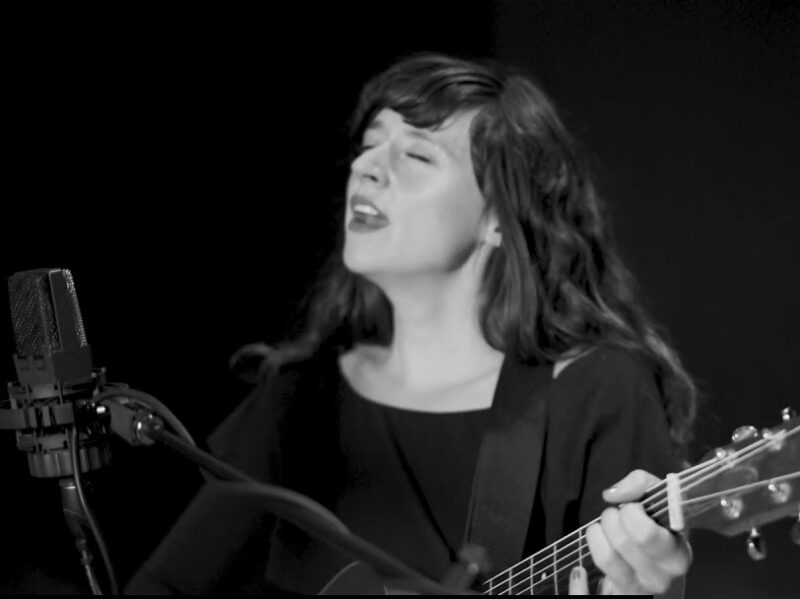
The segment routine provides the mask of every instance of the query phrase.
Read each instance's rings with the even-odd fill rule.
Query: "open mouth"
[[[388,217],[376,207],[373,203],[362,196],[358,195],[354,195],[350,201],[352,213],[352,217],[348,225],[351,230],[368,230],[381,228],[386,226],[390,223]]]
[[[385,216],[361,213],[353,211],[354,213],[348,224],[349,230],[359,231],[374,230],[382,228],[388,225],[389,221]]]

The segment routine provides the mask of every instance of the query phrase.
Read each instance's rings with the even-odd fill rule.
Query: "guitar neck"
[[[519,595],[523,594],[540,595],[551,595],[568,594],[570,575],[574,567],[581,566],[586,569],[590,589],[594,589],[603,575],[591,559],[585,537],[587,525],[562,538],[555,543],[522,560],[507,570],[486,581],[481,590],[483,594]]]
[[[660,525],[678,531],[693,527],[709,529],[724,535],[731,536],[754,530],[756,526],[800,513],[800,495],[794,487],[800,475],[800,419],[784,417],[783,425],[759,433],[752,427],[743,427],[734,433],[734,443],[711,452],[704,461],[654,485],[639,501],[647,514]],[[597,518],[486,581],[481,589],[484,594],[568,594],[570,574],[577,565],[587,570],[590,590],[597,590],[596,583],[603,575],[591,558],[585,536],[588,527],[597,522]]]

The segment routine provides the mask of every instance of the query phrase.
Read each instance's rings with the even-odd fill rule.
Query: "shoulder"
[[[654,379],[655,373],[654,365],[642,353],[629,349],[605,346],[594,346],[574,357],[557,362],[553,368],[553,378],[563,384],[575,383],[581,381],[585,384],[611,384],[616,385],[650,381]]]
[[[576,409],[593,409],[604,412],[614,411],[632,404],[642,402],[659,404],[654,365],[642,354],[636,351],[618,347],[596,346],[566,362],[556,363],[553,370],[552,393],[560,403],[572,405]]]
[[[317,384],[326,379],[335,359],[326,352],[321,352],[311,356],[285,362],[271,367],[263,372],[257,383],[242,397],[235,403],[221,423],[218,430],[225,430],[257,422],[272,421],[280,417],[290,406],[299,402],[305,397],[313,395],[310,391],[311,385]]]
[[[637,351],[620,348],[597,347],[566,367],[559,376],[551,381],[548,396],[548,425],[557,437],[562,437],[562,442],[575,447],[588,444],[606,447],[612,455],[647,453],[649,457],[641,463],[631,454],[631,463],[646,468],[653,464],[661,466],[672,458],[673,448],[669,433],[669,425],[665,398],[658,383],[656,365],[645,355]]]
[[[206,439],[207,445],[217,457],[261,480],[275,480],[281,471],[280,456],[287,439],[298,437],[296,433],[303,428],[306,421],[303,417],[311,404],[315,407],[326,399],[316,386],[324,380],[329,362],[326,356],[319,355],[311,358],[285,363],[271,370],[229,413]]]
[[[554,378],[570,378],[590,376],[603,379],[622,377],[631,377],[635,378],[652,376],[653,368],[647,359],[639,352],[629,349],[607,346],[594,346],[573,357],[557,362],[554,367]]]
[[[287,358],[271,362],[263,369],[257,384],[253,389],[252,395],[262,397],[269,394],[276,389],[284,387],[291,387],[316,380],[329,373],[332,366],[336,365],[338,354],[330,349],[320,349],[309,355],[303,354],[291,355]]]

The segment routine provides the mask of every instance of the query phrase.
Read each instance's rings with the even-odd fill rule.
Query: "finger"
[[[608,508],[601,517],[601,523],[594,523],[587,528],[585,538],[595,565],[608,577],[614,580],[618,587],[628,592],[639,584],[632,568],[622,557],[612,545],[606,534],[602,521],[607,512],[616,512],[616,509]]]
[[[598,584],[598,595],[614,595],[618,594],[617,589],[612,581],[607,577],[603,577]]]
[[[660,482],[660,479],[646,471],[638,469],[631,472],[626,476],[614,485],[603,491],[603,497],[607,502],[616,503],[631,501],[638,499],[652,486]]]
[[[674,559],[673,554],[677,552],[677,546],[670,538],[670,533],[659,527],[643,514],[646,522],[655,528],[649,530],[650,542],[662,543],[660,550],[653,550],[655,556],[643,550],[628,532],[622,522],[622,509],[633,514],[642,508],[635,504],[627,504],[620,509],[609,508],[601,515],[601,527],[607,541],[616,554],[633,571],[628,579],[615,577],[611,572],[607,573],[622,591],[629,593],[637,592],[662,593],[667,590],[673,577],[671,570],[677,570],[676,564],[665,569],[660,562]],[[667,535],[667,540],[661,539],[661,534]]]
[[[628,503],[619,508],[619,523],[630,541],[628,551],[641,553],[641,557],[628,555],[624,547],[615,547],[621,555],[636,567],[641,562],[646,571],[657,576],[666,574],[672,577],[682,575],[687,571],[691,561],[691,553],[687,542],[684,537],[677,535],[655,523],[646,513],[640,504]],[[643,579],[641,573],[638,578]]]
[[[589,593],[587,571],[581,566],[575,566],[570,573],[569,588],[569,595],[588,595]]]

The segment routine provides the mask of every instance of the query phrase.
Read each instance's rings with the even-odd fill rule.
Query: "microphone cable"
[[[83,514],[86,519],[99,551],[108,576],[111,593],[115,595],[119,594],[118,586],[107,546],[93,513],[90,509],[85,495],[78,453],[78,431],[76,426],[72,424],[67,440],[77,494]],[[83,564],[93,595],[103,595],[91,565],[91,556],[85,546],[81,547],[81,541],[75,541],[81,554],[81,563]]]
[[[79,461],[78,448],[78,428],[73,424],[70,428],[67,440],[76,492],[82,512],[94,539],[104,565],[107,574],[111,595],[119,595],[119,587],[106,542],[100,528],[87,500]],[[124,384],[112,383],[107,385],[108,388],[94,395],[91,400],[96,407],[104,400],[110,398],[118,400],[121,394],[138,405],[148,408],[160,417],[187,443],[196,446],[194,439],[186,428],[168,407],[151,395],[144,392],[128,388]],[[91,563],[91,555],[87,550],[84,539],[75,542],[81,555],[81,560],[93,595],[103,595],[102,591]],[[205,470],[199,468],[205,479],[209,476]]]

